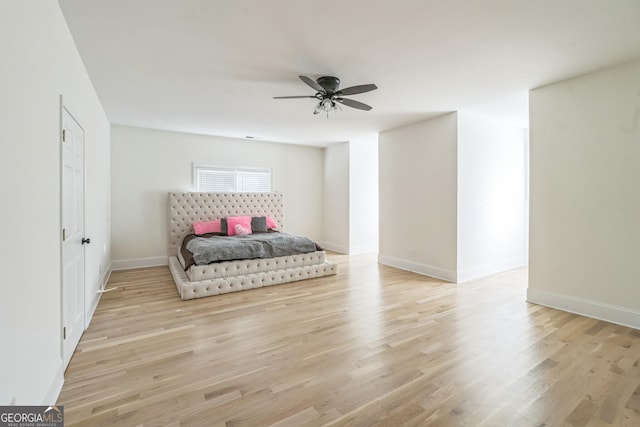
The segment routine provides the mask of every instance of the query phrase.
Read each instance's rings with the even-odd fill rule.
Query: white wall
[[[640,87],[640,60],[532,90],[530,94],[530,258],[528,298],[532,301],[640,328],[640,288],[637,281],[640,276]]]
[[[525,141],[522,129],[496,120],[464,112],[458,112],[458,244],[457,283],[463,282],[509,269],[526,265],[525,235],[528,231],[526,223],[525,200]]]
[[[0,124],[3,153],[0,157],[0,169],[4,205],[0,212],[3,229],[1,260],[3,275],[0,291],[0,404],[38,405],[54,403],[62,384],[63,366],[61,350],[60,205],[60,94],[84,128],[86,136],[86,233],[92,240],[86,251],[87,310],[97,301],[95,291],[101,280],[98,272],[108,270],[110,262],[109,187],[109,124],[82,63],[57,2],[0,2],[0,53],[3,65],[0,69]]]
[[[323,239],[321,243],[324,248],[347,254],[349,253],[349,237],[350,233],[349,224],[350,177],[349,166],[350,160],[348,143],[341,143],[324,148],[324,195],[323,199],[324,205],[324,214]]]
[[[525,142],[522,129],[484,117],[464,112],[456,112],[381,133],[379,138],[380,190],[380,262],[386,264],[459,283],[526,264]]]
[[[323,148],[283,144],[163,131],[121,126],[112,126],[112,232],[114,268],[127,268],[148,265],[166,264],[167,250],[167,195],[169,191],[195,191],[192,169],[193,162],[221,166],[239,166],[272,168],[273,190],[284,194],[284,227],[287,232],[304,235],[318,241],[322,237],[323,193]]]
[[[374,252],[378,250],[378,134],[371,134],[343,143],[333,145],[325,148],[324,161],[324,229],[322,246],[327,249],[346,254]]]
[[[354,254],[372,252],[378,252],[378,208],[378,134],[373,134],[349,141],[349,250],[348,254]]]
[[[456,207],[457,181],[457,113],[450,113],[414,124],[383,132],[379,136],[379,174],[380,236],[379,259],[380,263],[455,281],[457,265],[457,217]]]

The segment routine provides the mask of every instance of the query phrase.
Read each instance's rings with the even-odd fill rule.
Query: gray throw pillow
[[[251,222],[252,233],[264,233],[268,232],[266,219],[265,215],[261,217],[252,217]]]

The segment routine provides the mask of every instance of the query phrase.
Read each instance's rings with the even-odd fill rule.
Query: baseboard
[[[527,264],[527,260],[522,257],[518,257],[489,265],[485,265],[463,270],[457,272],[457,283],[459,284],[486,277],[498,273],[517,268],[525,266]]]
[[[319,242],[320,246],[325,249],[326,249],[343,254],[349,254],[349,248],[344,246],[335,244],[328,242]]]
[[[124,270],[147,267],[168,265],[168,256],[159,256],[157,257],[153,257],[141,258],[125,260],[116,260],[112,261],[112,271]]]
[[[85,330],[89,327],[90,323],[99,303],[101,295],[103,295],[99,292],[97,292],[94,296],[89,309],[86,313],[86,319]]]
[[[88,313],[86,327],[88,328],[92,318],[98,305],[103,292],[96,292],[92,305]],[[104,274],[100,281],[98,289],[103,290],[105,289],[112,272],[112,264],[109,264]]]
[[[62,359],[60,359],[60,364],[57,370],[46,394],[43,398],[41,405],[51,406],[55,404],[62,389],[64,382],[64,372]]]
[[[379,255],[377,261],[381,264],[413,272],[435,278],[444,280],[456,283],[456,273],[453,271],[437,267],[397,258]]]
[[[107,288],[106,287],[112,273],[113,269],[112,263],[110,263],[107,268],[104,275],[103,276],[101,285],[101,289]]]
[[[636,329],[640,329],[640,311],[630,309],[622,307],[576,297],[565,295],[529,287],[527,290],[527,301],[533,303],[604,321]]]

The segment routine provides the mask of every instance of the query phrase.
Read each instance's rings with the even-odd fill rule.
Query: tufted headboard
[[[281,230],[283,226],[283,198],[281,193],[178,193],[170,192],[168,207],[168,246],[171,253],[175,253],[186,235],[193,233],[193,222],[214,220],[230,216],[244,215],[253,216],[263,216],[270,215],[275,219]]]

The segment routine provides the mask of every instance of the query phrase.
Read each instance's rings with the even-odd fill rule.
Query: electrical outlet
[[[103,253],[106,253],[107,251],[107,247],[106,242],[103,246]]]
[[[413,248],[410,249],[410,254],[409,254],[411,258],[415,258],[415,249]]]
[[[9,404],[11,406],[15,406],[16,404],[16,396],[13,396]]]

